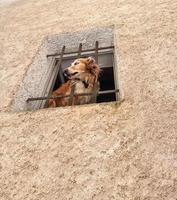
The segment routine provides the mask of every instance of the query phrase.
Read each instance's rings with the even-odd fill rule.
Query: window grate
[[[103,50],[110,49],[114,49],[114,46],[109,46],[105,47],[100,47],[99,46],[98,51]],[[80,51],[83,53],[95,51],[95,48],[91,48],[93,49],[88,49]],[[57,53],[55,54],[48,54],[47,57],[54,57],[62,55],[60,54],[62,53]],[[67,55],[71,54],[75,54],[79,52],[78,51],[75,51],[71,52],[66,52],[62,54],[64,55],[68,54]],[[82,43],[81,44],[82,46]]]
[[[116,98],[117,95],[115,94],[119,93],[119,89],[116,89],[114,85],[114,89],[110,89],[101,91],[97,91],[96,87],[98,86],[94,85],[94,92],[92,93],[81,93],[77,94],[75,93],[75,89],[73,86],[70,95],[60,95],[56,97],[53,97],[51,96],[54,89],[55,84],[58,76],[60,73],[61,67],[64,60],[67,60],[68,57],[75,59],[80,57],[84,57],[84,55],[89,53],[93,55],[94,55],[96,63],[98,63],[98,58],[100,53],[101,55],[101,51],[106,54],[107,51],[111,49],[112,51],[114,50],[114,46],[103,47],[99,47],[99,43],[97,40],[95,43],[95,48],[92,49],[82,50],[82,43],[79,44],[79,46],[78,51],[70,52],[65,52],[66,47],[64,46],[63,46],[60,54],[51,54],[46,56],[48,57],[52,57],[54,58],[54,62],[56,66],[56,72],[51,83],[51,86],[49,91],[49,95],[47,96],[40,97],[30,98],[27,99],[27,103],[33,101],[41,101],[45,100],[47,103],[47,100],[51,99],[68,98],[69,96],[69,105],[71,105],[73,104],[73,100],[76,95],[79,96],[92,96],[90,104],[91,103],[95,103],[97,100],[97,96],[104,95],[114,94]],[[113,78],[114,80],[114,76],[113,74]],[[104,101],[100,101],[98,102],[102,102]],[[114,66],[111,67],[114,68]]]

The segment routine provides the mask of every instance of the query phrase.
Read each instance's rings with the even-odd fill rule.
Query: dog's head
[[[89,58],[81,58],[77,59],[64,71],[64,75],[68,77],[66,78],[73,79],[80,79],[78,80],[89,82],[89,81],[91,82],[95,81],[94,82],[98,80],[99,72],[100,74],[100,69],[98,65],[92,57],[87,57]]]

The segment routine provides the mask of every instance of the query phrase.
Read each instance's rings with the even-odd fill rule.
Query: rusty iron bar
[[[98,82],[94,82],[93,93],[92,97],[91,98],[91,103],[95,103],[97,98],[98,90],[98,86],[99,88]],[[95,43],[95,60],[98,65],[98,49],[99,43],[97,40]]]
[[[81,55],[82,49],[82,43],[80,43],[79,46],[78,53],[78,57],[77,55],[78,59]]]
[[[71,91],[69,101],[69,105],[72,105],[73,103],[73,99],[75,95],[75,85],[73,85],[71,89]]]
[[[76,85],[73,85],[71,89],[71,91],[69,101],[69,105],[72,105],[73,104],[74,96]],[[82,43],[80,43],[79,46],[77,58],[79,58],[81,56],[82,48]]]
[[[105,47],[102,47],[98,48],[98,52],[100,50],[110,49],[114,49],[114,46],[109,46]],[[55,54],[48,54],[47,57],[58,56],[62,55],[60,54],[62,53],[57,53]],[[82,53],[86,52],[95,51],[95,48],[91,48],[93,49],[82,50]],[[78,51],[72,51],[74,52],[69,52],[67,53],[66,51],[63,55],[69,54],[73,54],[78,53]]]
[[[98,65],[98,50],[99,42],[97,40],[95,43],[95,60]]]
[[[58,95],[60,96],[52,97],[53,96],[43,97],[29,98],[28,97],[27,102],[32,101],[44,100],[55,99],[66,98],[71,96],[69,95]],[[112,90],[102,91],[98,92],[98,96],[99,95],[114,93],[118,93],[119,91],[119,89],[115,89],[117,90]],[[93,95],[93,93],[81,93],[77,94],[74,94],[74,96],[86,96]]]

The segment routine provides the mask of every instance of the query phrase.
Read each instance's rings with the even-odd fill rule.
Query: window
[[[72,52],[65,52],[66,47],[64,45],[62,48],[61,53],[57,54],[51,54],[47,55],[48,58],[52,58],[52,66],[51,66],[55,72],[49,79],[47,84],[46,91],[49,95],[41,97],[29,98],[28,97],[27,102],[36,101],[41,101],[41,103],[40,107],[47,107],[47,100],[51,98],[52,91],[56,90],[58,88],[64,83],[66,82],[64,75],[63,77],[63,72],[75,59],[85,57],[90,57],[88,56],[94,57],[101,69],[101,73],[99,78],[100,86],[100,91],[96,94],[79,94],[82,95],[94,95],[96,96],[95,101],[95,103],[110,102],[118,100],[118,88],[116,88],[117,83],[116,85],[115,83],[116,79],[115,76],[114,55],[114,46],[110,46],[99,48],[99,43],[97,40],[95,43],[95,48],[92,49],[82,50],[82,43],[79,44],[78,51]],[[56,98],[60,98],[64,96],[60,96]],[[93,103],[93,100],[92,102],[89,103]],[[71,98],[73,98],[72,95]]]
[[[99,103],[106,102],[115,101],[119,100],[121,95],[118,91],[118,81],[119,83],[118,74],[119,69],[117,66],[118,55],[117,50],[117,37],[113,27],[96,27],[98,28],[88,29],[82,31],[66,33],[62,33],[54,35],[50,35],[44,38],[36,53],[31,62],[30,65],[26,66],[26,72],[22,81],[14,97],[14,101],[12,102],[11,109],[14,111],[18,111],[37,110],[46,107],[46,101],[48,101],[52,91],[61,85],[65,81],[61,72],[61,71],[77,57],[86,57],[91,56],[97,58],[98,62],[102,69],[102,72],[100,78],[101,88],[95,102]]]

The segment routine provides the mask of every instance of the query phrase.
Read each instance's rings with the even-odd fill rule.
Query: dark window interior
[[[114,90],[115,88],[114,78],[113,67],[105,67],[107,68],[102,68],[102,72],[101,72],[99,80],[100,84],[100,91],[110,90]],[[116,97],[115,93],[110,93],[112,94],[106,94],[98,95],[97,98],[97,103],[105,102],[116,101]]]
[[[65,80],[63,75],[61,71],[62,70],[60,70],[57,76],[57,78],[54,86],[53,91],[57,89],[65,82],[67,81]],[[60,61],[58,60],[56,60],[55,65],[58,65],[56,64]]]

